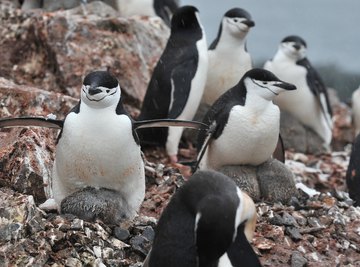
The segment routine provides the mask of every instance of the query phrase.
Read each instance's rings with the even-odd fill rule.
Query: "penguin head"
[[[306,43],[301,37],[293,35],[284,38],[281,42],[280,46],[280,50],[287,56],[297,61],[302,59],[307,56],[306,55],[306,51],[307,47]]]
[[[116,106],[120,99],[121,94],[121,90],[118,82],[116,78],[107,71],[95,71],[88,74],[84,79],[81,91],[81,101],[87,105],[93,108],[106,108],[112,106]]]
[[[255,94],[265,99],[270,101],[274,99],[278,95],[284,91],[296,90],[296,86],[292,84],[282,81],[278,78],[271,72],[263,69],[257,69],[255,68],[245,73],[240,83],[243,82],[246,88],[247,94]]]
[[[192,29],[196,29],[201,28],[201,26],[198,14],[199,12],[197,8],[193,6],[184,6],[177,9],[172,18],[171,23],[171,32]]]
[[[246,10],[239,8],[233,8],[226,12],[223,18],[222,26],[223,26],[225,31],[227,31],[233,36],[237,38],[244,38],[249,31],[251,27],[255,26],[255,22],[252,20],[251,16]]]

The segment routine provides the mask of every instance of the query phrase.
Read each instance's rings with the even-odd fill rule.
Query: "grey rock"
[[[257,168],[257,177],[261,194],[261,196],[265,201],[274,202],[288,203],[293,196],[297,196],[297,191],[294,180],[294,176],[290,170],[282,163],[275,159],[270,159],[264,163]]]
[[[115,227],[113,231],[114,236],[120,240],[122,241],[126,241],[129,238],[130,234],[129,230],[118,227]]]
[[[302,239],[302,235],[300,233],[298,228],[294,227],[286,227],[286,228],[285,232],[290,236],[292,240],[297,241]]]
[[[256,167],[252,166],[248,166],[242,165],[243,166],[227,165],[229,166],[224,166],[219,169],[218,171],[223,173],[233,179],[239,188],[243,190],[248,193],[251,198],[255,201],[259,201],[261,197],[260,192],[260,190],[258,182],[256,175]]]
[[[144,238],[145,236],[145,238],[150,241],[154,241],[153,240],[155,236],[155,232],[154,229],[150,226],[146,226],[144,229],[142,234]]]
[[[304,257],[303,257],[301,253],[297,251],[296,251],[292,253],[291,258],[291,267],[302,267],[306,266],[307,262],[307,259]]]
[[[330,148],[324,145],[324,141],[311,129],[305,126],[290,114],[286,112],[282,111],[281,113],[280,126],[280,133],[283,139],[285,149],[293,149],[298,152],[309,154],[319,154],[327,152]]]
[[[130,243],[132,247],[135,251],[139,252],[144,256],[146,256],[147,255],[149,251],[151,246],[150,241],[148,241],[145,237],[141,236],[136,236],[130,239]]]

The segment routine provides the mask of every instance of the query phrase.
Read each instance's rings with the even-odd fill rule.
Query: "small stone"
[[[148,226],[144,228],[142,235],[144,237],[149,241],[153,241],[154,237],[155,237],[155,233],[154,229],[150,226]]]
[[[293,239],[291,240],[297,241],[302,239],[302,235],[300,233],[298,228],[294,227],[286,227],[286,231],[285,232]]]
[[[122,241],[126,241],[129,237],[130,236],[130,232],[126,229],[123,229],[119,227],[115,227],[113,231],[113,233],[115,236],[117,238]]]
[[[282,217],[283,219],[283,221],[284,225],[291,226],[297,226],[297,222],[295,218],[288,213],[286,212],[284,212]]]
[[[296,251],[292,253],[291,258],[291,267],[301,267],[306,266],[307,262],[306,258],[304,258],[300,252]]]
[[[150,243],[147,239],[142,236],[136,236],[130,239],[130,243],[132,247],[135,251],[139,252],[144,256],[146,256],[148,253],[150,249]]]

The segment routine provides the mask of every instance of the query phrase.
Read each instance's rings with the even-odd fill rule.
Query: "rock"
[[[282,163],[275,159],[271,159],[261,165],[257,169],[257,177],[262,198],[266,201],[275,202],[288,203],[292,197],[297,195],[297,190],[295,186],[294,176],[290,170]]]
[[[126,241],[129,237],[130,236],[130,232],[126,229],[121,228],[119,227],[115,227],[113,233],[115,237],[122,241]]]
[[[221,167],[218,171],[223,173],[233,179],[239,188],[249,194],[250,197],[255,201],[259,201],[261,197],[260,190],[256,174],[256,167],[252,166],[232,166],[228,165],[230,166],[225,166]]]
[[[302,235],[300,233],[298,228],[294,227],[286,227],[286,233],[290,236],[292,240],[297,241],[302,239]]]
[[[88,12],[85,16],[81,7],[65,11],[60,11],[49,14],[41,12],[29,13],[23,13],[16,10],[10,10],[11,16],[1,18],[0,30],[2,37],[0,44],[0,71],[4,77],[11,79],[20,84],[29,84],[46,90],[65,93],[78,98],[83,76],[89,72],[98,69],[109,69],[119,79],[123,92],[123,96],[126,103],[130,103],[139,108],[147,87],[153,68],[162,52],[169,35],[169,30],[159,17],[145,18],[135,18],[125,19],[114,16],[112,11],[103,12],[112,8],[101,2],[93,2],[88,5]],[[13,31],[16,24],[17,31]]]
[[[302,267],[306,266],[307,262],[306,258],[304,258],[300,252],[296,251],[292,253],[291,258],[291,267]]]
[[[296,151],[296,152],[312,154],[319,154],[327,152],[329,149],[324,143],[322,139],[311,129],[307,127],[302,124],[290,114],[282,111],[280,121],[280,133],[282,137],[284,144],[285,149],[292,149]]]

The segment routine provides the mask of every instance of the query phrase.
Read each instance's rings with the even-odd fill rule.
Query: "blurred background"
[[[340,98],[345,101],[349,99],[352,92],[360,86],[360,29],[360,0],[305,0],[301,1],[287,0],[231,0],[221,1],[215,0],[211,1],[207,0],[181,0],[182,5],[194,5],[199,9],[201,19],[207,35],[209,45],[216,36],[222,16],[228,10],[234,7],[244,8],[250,13],[256,25],[248,34],[247,48],[252,57],[255,67],[261,67],[266,60],[272,58],[276,51],[281,40],[288,35],[299,35],[307,42],[308,50],[308,57],[324,79],[326,85],[337,90]]]

